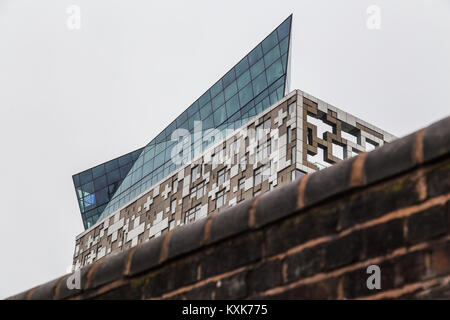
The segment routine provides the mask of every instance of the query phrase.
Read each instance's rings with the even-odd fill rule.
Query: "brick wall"
[[[307,175],[292,183],[243,202],[220,213],[173,230],[167,234],[115,255],[109,256],[81,269],[81,290],[68,290],[66,284],[67,275],[12,297],[12,299],[162,299],[243,299],[247,298],[268,299],[297,299],[316,298],[333,299],[450,298],[450,116],[424,129],[372,151],[344,161],[327,169]],[[378,265],[381,271],[381,289],[369,290],[366,285],[367,269],[371,265]]]

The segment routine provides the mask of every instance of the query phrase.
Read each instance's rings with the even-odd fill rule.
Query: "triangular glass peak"
[[[122,207],[139,195],[169,175],[181,166],[173,163],[171,159],[171,152],[176,142],[171,140],[172,131],[182,127],[193,133],[194,127],[194,121],[202,121],[203,130],[215,128],[223,132],[227,129],[237,129],[249,121],[255,116],[282,98],[287,92],[290,38],[292,18],[292,14],[262,41],[191,105],[156,137],[145,146],[137,159],[108,202],[100,216],[97,208],[96,219],[91,219],[89,226]],[[192,141],[192,147],[193,157],[207,149],[211,145]],[[79,198],[80,203],[86,203],[86,196]],[[92,197],[87,199],[89,203],[93,201]],[[101,191],[94,190],[96,195]]]

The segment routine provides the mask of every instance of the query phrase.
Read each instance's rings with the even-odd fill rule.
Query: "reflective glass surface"
[[[177,142],[171,140],[171,133],[178,128],[188,129],[193,135],[195,120],[202,120],[202,129],[215,128],[225,133],[225,129],[236,129],[251,120],[256,114],[261,112],[279,100],[285,95],[286,85],[291,24],[292,16],[290,16],[229,71],[155,138],[146,145],[124,178],[121,177],[120,183],[112,196],[108,194],[108,202],[102,205],[101,219],[123,206],[183,165],[176,165],[171,159],[171,151]],[[191,139],[192,147],[191,157],[198,156],[216,140],[210,143]],[[99,180],[97,185],[103,185],[104,181]],[[96,194],[96,202],[101,194]],[[94,180],[87,178],[86,183]],[[88,202],[93,200],[88,197]]]
[[[96,222],[118,188],[131,169],[136,160],[138,160],[143,148],[132,152],[72,176],[82,217],[84,228],[87,229]]]

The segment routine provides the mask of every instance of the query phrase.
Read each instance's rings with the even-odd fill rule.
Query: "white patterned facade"
[[[206,217],[211,214],[217,213],[228,207],[289,182],[302,174],[314,172],[342,160],[391,141],[395,138],[388,133],[368,123],[299,90],[294,90],[282,99],[227,136],[224,140],[213,145],[202,154],[131,201],[121,208],[77,236],[73,262],[74,268],[79,268],[112,253],[116,253],[163,234],[174,228]],[[262,149],[267,151],[263,160],[260,155]]]

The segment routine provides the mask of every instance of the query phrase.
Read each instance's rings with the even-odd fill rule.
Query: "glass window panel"
[[[223,92],[220,92],[212,101],[212,105],[213,109],[216,109],[218,106],[222,105],[225,101]]]
[[[222,81],[223,83],[223,88],[225,88],[229,86],[235,79],[235,71],[233,67],[225,76],[224,76]]]
[[[241,113],[243,114],[249,111],[254,105],[253,101],[252,103],[249,103],[246,105],[241,109]]]
[[[241,117],[240,112],[236,113],[239,114],[239,119],[235,120],[234,123],[234,129],[237,129],[241,127],[243,123]]]
[[[214,120],[215,126],[217,126],[223,123],[226,119],[226,114],[225,105],[223,105],[217,109],[214,113]]]
[[[166,128],[162,131],[163,141],[164,141],[170,140],[170,136],[168,140],[168,128]],[[190,109],[186,110],[189,111],[189,110]]]
[[[135,166],[133,167],[138,167],[143,165],[143,157],[138,158],[136,161],[135,161],[133,165]]]
[[[165,141],[165,135],[164,131],[159,134],[158,135],[155,139],[157,145],[162,142]],[[119,162],[120,164],[120,161]]]
[[[224,129],[229,130],[234,130],[234,125],[233,120],[232,122],[229,118],[226,122],[226,128]],[[225,131],[225,135],[226,137],[226,133]]]
[[[178,127],[187,120],[188,117],[187,112],[183,112],[176,120],[176,121]]]
[[[250,77],[250,73],[248,70],[240,76],[237,80],[238,90],[239,88],[239,90],[243,88],[251,81]]]
[[[106,207],[106,204],[104,204],[102,205],[97,208],[97,212],[101,214]],[[95,217],[95,220],[96,222],[99,216],[98,215]]]
[[[144,148],[141,148],[141,149],[134,151],[132,154],[133,161],[137,159],[141,154]]]
[[[142,178],[142,167],[139,168],[135,171],[132,173],[131,177],[131,181],[132,185],[134,184]]]
[[[107,188],[108,190],[108,194],[109,194],[111,198],[117,190],[119,185],[119,183],[118,182],[114,182],[116,183],[109,184]]]
[[[240,120],[241,114],[239,111],[239,109],[235,110],[238,111],[228,119],[228,123],[230,124],[234,124],[237,120]],[[228,112],[228,108],[227,110],[227,114],[231,114],[229,113]]]
[[[279,39],[283,39],[285,37],[289,34],[292,17],[289,17],[277,28],[278,36]]]
[[[110,161],[105,164],[106,171],[110,171],[115,169],[119,167],[118,162],[118,160],[116,159]]]
[[[118,159],[119,161],[119,166],[121,166],[133,161],[132,158],[133,157],[129,154],[122,156]]]
[[[152,156],[150,156],[150,154],[147,150],[145,153],[144,151],[143,157],[143,161],[146,162],[150,160],[151,158],[152,160]]]
[[[250,52],[248,56],[249,64],[252,65],[257,62],[257,61],[263,57],[263,53],[262,50],[261,45],[258,45],[257,47]]]
[[[104,175],[94,180],[94,186],[96,190],[98,190],[106,186],[107,184],[106,175]]]
[[[287,66],[287,62],[286,60],[287,56],[285,53],[282,57],[282,62],[283,70],[284,70],[288,69],[286,68]]]
[[[86,222],[86,228],[88,228],[93,224],[91,219],[88,219]]]
[[[145,163],[144,162],[143,171],[143,176],[144,176],[150,173],[153,169],[153,160],[151,160],[149,161]]]
[[[188,115],[189,117],[193,115],[193,114],[199,110],[198,102],[197,101],[195,102],[189,107],[187,111],[188,111]]]
[[[263,109],[262,102],[259,103],[255,106],[256,110],[256,111],[258,114],[263,111]]]
[[[154,161],[154,165],[156,169],[157,168],[161,166],[164,162],[165,158],[165,154],[166,153],[162,152],[156,156]]]
[[[282,40],[279,46],[280,46],[281,55],[282,54],[283,54],[287,53],[288,49],[288,47],[289,41],[288,43],[289,38],[286,38]]]
[[[93,182],[91,182],[84,184],[81,188],[81,189],[83,193],[84,194],[88,193],[89,194],[94,193],[94,186]]]
[[[87,217],[89,217],[89,219],[88,219],[91,224],[91,225],[95,223],[94,220],[95,215],[96,217],[97,211],[95,207],[90,207],[93,208],[93,209],[88,212],[86,216]],[[94,194],[93,196],[93,199],[96,198]],[[87,259],[88,258],[85,258],[85,262]]]
[[[188,120],[186,120],[186,121],[179,125],[177,123],[177,128],[182,128],[187,129],[188,127]],[[155,150],[155,154],[157,153],[156,151],[156,147]]]
[[[199,107],[201,107],[207,103],[210,99],[210,94],[209,90],[205,92],[199,99]]]
[[[264,72],[263,72],[254,80],[253,81],[253,88],[254,94],[255,96],[262,92],[267,86],[266,76]]]
[[[171,134],[172,136],[173,131],[175,131],[177,127],[176,125],[176,121],[173,121],[168,127],[166,130],[166,139],[171,139]]]
[[[171,152],[174,146],[174,144],[171,145],[166,148],[165,154],[166,153],[165,157],[166,161],[170,160],[171,158]]]
[[[152,146],[148,148],[147,151],[149,157],[152,158],[154,157],[155,153],[155,146]]]
[[[243,123],[247,122],[250,118],[250,116],[248,112],[244,113],[243,114],[241,110],[242,116],[242,123]]]
[[[264,63],[263,59],[260,59],[259,61],[250,68],[251,74],[252,79],[256,78],[264,69]]]
[[[120,167],[120,171],[121,179],[125,178],[127,174],[128,173],[130,168],[127,166],[123,166],[125,167]]]
[[[279,87],[276,92],[277,92],[277,96],[278,100],[282,99],[284,95],[284,87],[283,85]]]
[[[128,171],[132,168],[133,164],[131,163],[129,163],[125,165],[120,168],[124,168],[124,170]]]
[[[277,44],[278,40],[276,31],[273,31],[262,43],[263,53],[265,54],[268,52]]]
[[[164,151],[164,150],[166,147],[166,142],[161,142],[157,144],[155,149],[155,153],[157,153],[157,154],[163,151]]]
[[[188,119],[188,125],[189,131],[193,130],[195,124],[194,121],[199,121],[200,119],[200,113],[198,112],[196,113]],[[167,149],[167,146],[166,147]]]
[[[210,116],[203,121],[203,130],[209,129],[214,127],[214,121],[213,114],[210,115]]]
[[[102,165],[97,166],[93,168],[92,169],[93,177],[94,179],[100,176],[105,174],[105,167],[102,163]]]
[[[241,105],[245,105],[246,104],[253,98],[253,94],[252,85],[250,82],[247,86],[240,91],[239,92],[239,98]]]
[[[200,118],[203,120],[210,115],[212,111],[211,107],[211,103],[209,102],[201,108],[200,113]]]
[[[225,137],[225,132],[226,134],[225,130],[227,126],[227,123],[225,122],[223,123],[216,128],[220,131],[221,135],[220,134],[221,138],[223,138]]]
[[[104,188],[96,192],[96,199],[97,205],[101,205],[104,204],[109,201],[109,197],[108,195],[107,188]]]
[[[219,80],[217,83],[212,86],[210,90],[211,94],[211,97],[215,97],[218,93],[222,91],[223,87],[222,86],[222,80]]]
[[[73,175],[73,179],[75,187],[78,187],[80,185],[79,176],[80,175]]]
[[[247,57],[246,57],[240,61],[236,66],[235,69],[236,73],[236,77],[238,77],[246,71],[249,67]]]
[[[200,119],[203,120],[210,115],[212,111],[211,106],[211,102],[209,102],[203,106],[200,110]]]
[[[271,92],[276,91],[277,88],[284,83],[284,78],[286,77],[282,76],[284,77],[279,78],[276,82],[272,83],[269,88],[269,93],[273,93]]]
[[[92,180],[92,170],[90,169],[79,174],[80,184],[84,184]]]
[[[276,80],[282,75],[283,75],[283,70],[281,62],[281,60],[279,59],[270,66],[268,67],[266,72],[267,78],[267,82],[270,84]]]
[[[224,92],[225,96],[225,100],[227,100],[231,98],[232,96],[236,94],[238,89],[237,90],[237,85],[236,81],[234,81],[226,88],[225,88]]]
[[[263,100],[268,94],[268,90],[266,88],[264,91],[255,98],[254,103],[257,104]]]
[[[270,100],[271,104],[273,104],[277,102],[278,101],[277,92],[275,91],[271,93],[270,96]]]
[[[276,60],[281,57],[279,46],[276,46],[268,52],[264,57],[264,61],[266,66],[269,66]]]
[[[226,111],[228,116],[234,115],[233,114],[237,111],[238,111],[240,104],[239,106],[239,101],[237,93],[236,95],[226,102]]]

